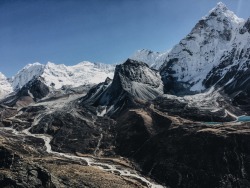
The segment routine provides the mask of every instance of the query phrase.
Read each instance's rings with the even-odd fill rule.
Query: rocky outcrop
[[[44,84],[42,78],[39,78],[32,80],[15,93],[11,94],[13,95],[8,96],[1,101],[0,100],[0,104],[3,104],[12,107],[23,107],[27,106],[31,103],[36,101],[42,98],[47,96],[49,93],[50,92],[49,87]]]
[[[109,78],[106,78],[105,82],[100,83],[92,87],[88,92],[82,99],[82,103],[85,105],[95,105],[100,97],[107,88],[112,82],[113,81]]]
[[[0,149],[0,159],[1,157],[0,166],[1,170],[0,171],[0,181],[1,187],[19,187],[17,188],[25,187],[29,188],[36,187],[53,188],[56,187],[52,181],[51,175],[45,169],[38,165],[28,163],[21,158],[16,152],[12,152],[12,151],[5,148],[5,147],[1,146]]]
[[[57,111],[53,113],[44,116],[39,119],[39,123],[33,127],[32,126],[31,132],[41,134],[50,134],[53,138],[51,142],[52,148],[55,151],[63,152],[68,153],[76,153],[76,152],[88,154],[96,154],[104,156],[111,156],[115,154],[112,148],[114,144],[114,122],[108,118],[102,117],[97,117],[88,113],[87,111],[72,108],[71,111],[63,110]],[[101,143],[98,143],[100,138],[102,138]],[[98,149],[98,151],[95,150]]]
[[[99,94],[93,94],[91,93],[87,95],[88,97],[84,98],[82,104],[86,104],[85,101],[89,101],[90,96],[96,96],[92,102],[95,106],[107,106],[107,114],[112,115],[120,113],[127,108],[132,108],[130,107],[135,106],[138,101],[144,101],[151,100],[162,94],[163,94],[163,87],[162,82],[160,76],[158,72],[149,68],[147,64],[133,60],[129,59],[125,63],[116,66],[114,78],[111,84],[103,90],[103,85],[101,89],[98,89],[100,86],[95,87],[96,89],[90,91],[92,92],[95,90]],[[100,95],[100,91],[104,91],[101,93]]]
[[[249,78],[250,72],[250,66],[246,71],[242,72],[239,72],[239,73],[235,75],[235,79],[226,85],[225,90],[226,93],[233,99],[232,101],[233,105],[238,107],[240,108],[249,115],[250,115],[250,76]]]
[[[159,111],[168,113],[169,115],[180,116],[180,117],[194,121],[207,122],[225,122],[237,120],[234,117],[227,113],[227,108],[234,113],[244,114],[245,113],[241,111],[231,105],[223,98],[218,98],[213,101],[210,101],[211,103],[206,104],[207,101],[204,99],[200,101],[196,101],[193,98],[194,102],[193,103],[189,100],[185,100],[182,98],[178,98],[176,97],[174,98],[166,96],[164,97],[158,97],[158,98],[154,100],[154,107],[159,110]],[[218,106],[213,106],[213,105],[218,102]],[[210,100],[212,99],[207,99]]]
[[[171,125],[172,121],[166,117],[162,116],[155,112],[149,109],[146,110],[142,109],[130,109],[117,118],[116,133],[117,131],[116,142],[116,152],[123,156],[129,157],[133,157],[142,146],[154,136]]]

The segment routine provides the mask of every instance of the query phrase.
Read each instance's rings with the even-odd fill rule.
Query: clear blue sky
[[[121,62],[134,53],[136,50],[145,48],[157,51],[164,51],[171,48],[181,40],[194,26],[201,17],[205,15],[219,2],[215,0],[0,0],[0,71],[6,75],[11,76],[28,63],[38,62],[46,64],[49,61],[59,64],[73,65],[85,60],[94,62],[113,63],[117,63]],[[240,17],[245,18],[250,17],[250,0],[222,0],[226,5]]]

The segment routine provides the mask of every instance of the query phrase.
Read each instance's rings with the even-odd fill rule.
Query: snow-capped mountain
[[[249,59],[248,61],[250,50],[249,51],[250,43],[249,22],[239,18],[222,3],[218,3],[216,7],[209,12],[209,14],[201,19],[187,36],[169,52],[168,59],[161,68],[161,74],[166,87],[164,91],[177,94],[180,93],[184,94],[186,93],[199,92],[214,85],[224,86],[234,80],[233,76],[239,72],[246,71],[249,66]],[[225,76],[230,73],[231,76]]]
[[[85,61],[73,66],[67,66],[63,64],[58,65],[50,62],[45,65],[38,63],[30,64],[26,66],[15,75],[13,79],[12,85],[15,90],[22,88],[26,84],[30,81],[35,78],[41,77],[46,85],[53,88],[58,89],[64,85],[68,85],[73,87],[77,87],[81,85],[92,84],[96,84],[105,81],[106,77],[113,78],[114,73],[115,65],[110,65],[98,63],[93,63]]]
[[[140,61],[148,64],[149,66],[149,67],[153,68],[157,70],[160,68],[163,63],[167,61],[168,53],[170,52],[166,51],[168,52],[159,53],[161,52],[155,52],[150,50],[144,49],[136,51],[136,53],[131,56],[130,59],[137,60],[135,61]]]
[[[3,75],[0,71],[0,99],[2,98],[13,91],[11,84],[8,79],[7,79],[5,75]]]
[[[18,72],[12,79],[12,86],[14,90],[16,90],[20,89],[26,84],[34,78],[36,78],[43,74],[43,71],[45,67],[45,65],[38,63],[32,63],[34,64],[29,64],[24,67],[24,68],[19,71]]]

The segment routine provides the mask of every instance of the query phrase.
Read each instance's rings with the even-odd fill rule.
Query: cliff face
[[[250,123],[242,125],[214,126],[202,126],[189,124],[178,126],[174,126],[162,132],[148,141],[138,150],[134,156],[135,160],[140,164],[146,174],[149,174],[170,187],[249,187],[250,183],[249,160],[250,155],[249,150],[250,133],[249,133]]]
[[[150,69],[148,65],[142,62],[137,61],[129,59],[121,65],[117,65],[116,67],[113,81],[103,90],[103,86],[98,86],[99,89],[92,90],[83,100],[82,104],[91,103],[97,106],[105,106],[106,108],[105,113],[111,116],[112,115],[121,113],[124,109],[130,108],[139,104],[135,101],[145,101],[151,100],[162,94],[163,94],[163,86],[160,75],[157,71]],[[105,82],[104,86],[108,84]],[[92,97],[97,96],[99,97]]]

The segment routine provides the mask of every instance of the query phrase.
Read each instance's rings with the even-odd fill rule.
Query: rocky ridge
[[[145,100],[143,101],[151,100],[160,95],[163,94],[163,85],[159,74],[157,71],[150,69],[148,65],[142,62],[137,61],[129,59],[122,64],[116,66],[114,78],[112,82],[102,92],[98,94],[98,97],[93,100],[92,96],[96,96],[96,94],[87,95],[83,100],[82,104],[84,105],[88,103],[91,103],[97,106],[105,106],[105,113],[111,115],[115,113],[119,113],[125,109],[127,105],[132,107],[134,103],[134,100]]]

